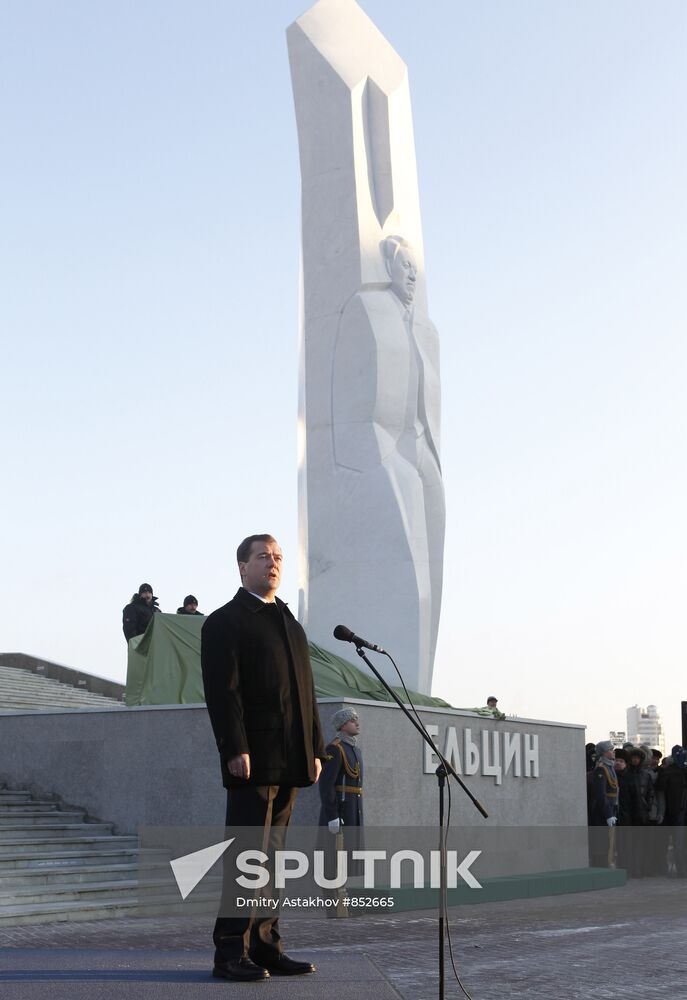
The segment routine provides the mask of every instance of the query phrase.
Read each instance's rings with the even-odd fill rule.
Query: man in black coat
[[[629,797],[630,821],[632,827],[629,843],[628,872],[633,877],[644,877],[649,874],[652,866],[652,850],[653,844],[652,833],[649,827],[649,820],[654,800],[654,786],[650,766],[651,752],[640,747],[633,747],[629,752],[630,761],[627,773],[627,784]]]
[[[306,635],[285,604],[275,596],[281,579],[282,551],[272,535],[251,535],[238,546],[237,558],[242,585],[230,602],[207,617],[201,632],[201,661],[206,702],[219,753],[224,786],[228,789],[227,827],[262,827],[266,835],[273,827],[287,828],[298,789],[317,782],[325,755]],[[213,973],[216,977],[240,980],[266,979],[271,974],[290,975],[316,971],[312,963],[296,961],[284,954],[277,917],[218,916],[213,936],[216,948]]]
[[[150,584],[143,583],[136,594],[134,594],[130,603],[123,608],[123,630],[127,642],[134,637],[143,634],[154,614],[160,612],[157,600],[153,595],[153,590]]]
[[[631,800],[628,773],[629,755],[625,749],[616,748],[614,765],[618,784],[618,823],[616,829],[616,865],[620,868],[627,868],[629,861],[629,840],[631,836]]]
[[[657,794],[663,793],[665,800],[665,811],[662,826],[663,835],[660,839],[663,850],[662,859],[666,859],[670,836],[673,842],[676,875],[681,878],[687,877],[687,855],[685,829],[685,822],[687,815],[687,770],[675,762],[675,757],[671,756],[664,760],[664,766],[659,769],[655,790]],[[681,747],[672,748],[679,751]]]

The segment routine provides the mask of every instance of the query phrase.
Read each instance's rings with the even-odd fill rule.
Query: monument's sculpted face
[[[302,183],[303,280],[300,406],[301,450],[299,501],[302,557],[300,615],[312,640],[332,649],[332,628],[341,621],[394,652],[408,684],[429,693],[440,613],[445,512],[439,453],[440,392],[438,335],[427,315],[422,239],[407,68],[354,0],[321,0],[287,30],[298,126]]]
[[[391,279],[391,289],[406,307],[410,306],[415,294],[415,285],[417,277],[417,264],[411,248],[407,242],[399,237],[389,237],[383,242],[382,246],[386,261],[387,269]]]

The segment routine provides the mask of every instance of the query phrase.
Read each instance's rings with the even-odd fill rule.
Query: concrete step
[[[117,700],[106,695],[90,691],[84,687],[67,684],[54,679],[25,672],[20,673],[12,668],[4,668],[0,665],[0,680],[3,690],[19,692],[40,690],[49,691],[56,695],[63,694],[71,694],[98,699],[104,701],[116,702]]]
[[[65,685],[55,680],[29,675],[17,682],[8,679],[6,675],[0,675],[0,684],[4,692],[21,696],[27,693],[43,692],[52,694],[53,697],[76,697],[96,699],[100,701],[117,703],[115,699],[110,699],[105,696],[93,693],[86,690]]]
[[[46,810],[42,811],[36,810],[16,810],[5,813],[0,808],[0,834],[7,829],[14,828],[18,825],[27,827],[49,825],[71,825],[75,824],[94,825],[85,823],[85,812],[81,811]]]
[[[138,876],[138,863],[135,861],[131,862],[96,864],[91,863],[75,864],[56,864],[40,867],[25,867],[0,876],[0,890],[4,893],[16,888],[35,887],[108,881],[136,880]]]
[[[9,687],[0,681],[3,701],[19,701],[30,699],[50,697],[51,701],[57,703],[69,703],[96,704],[110,707],[123,704],[115,700],[75,689],[53,689],[46,691],[43,686],[50,682],[40,682],[34,691],[24,687],[18,688]]]
[[[7,699],[0,698],[0,711],[7,713],[20,712],[32,712],[59,711],[63,712],[90,709],[91,711],[99,709],[107,709],[114,707],[111,705],[104,705],[75,701],[71,699],[67,700],[43,699],[39,698]],[[114,708],[118,708],[116,702]]]
[[[136,849],[138,844],[137,838],[129,836],[102,835],[86,836],[72,835],[61,837],[58,844],[53,840],[34,836],[30,837],[10,838],[3,835],[0,839],[0,863],[5,858],[12,858],[18,855],[29,855],[40,852],[42,853],[73,851],[97,852],[102,849],[123,848]]]
[[[69,868],[86,867],[98,864],[117,866],[137,863],[138,851],[135,846],[109,849],[102,845],[99,850],[81,850],[77,848],[70,850],[59,849],[9,854],[0,857],[0,878],[4,879],[27,871],[57,871],[62,867]],[[46,848],[57,846],[47,843]],[[106,844],[109,844],[109,838],[105,838]]]
[[[70,902],[34,904],[26,906],[20,905],[4,908],[0,912],[0,927],[46,923],[88,921],[130,915],[138,908],[138,898],[127,896],[113,901],[96,901],[89,903],[78,901]]]
[[[57,799],[34,798],[25,790],[9,790],[3,785],[0,789],[0,926],[82,919],[99,919],[133,912],[139,904],[139,855],[137,837],[113,835],[113,824],[104,822],[87,822],[85,811],[75,808],[63,808]],[[155,905],[168,906],[179,901],[170,888],[168,861],[164,852],[147,850],[143,855],[146,867],[146,897],[152,898]]]
[[[5,890],[4,885],[0,891],[0,912],[4,912],[6,908],[24,905],[81,901],[89,903],[96,901],[116,901],[124,896],[134,897],[138,895],[139,884],[137,879],[56,884],[42,887],[29,886],[17,887]],[[153,887],[159,893],[165,884],[161,882]]]
[[[137,895],[123,893],[115,899],[95,899],[89,902],[84,899],[37,903],[21,903],[0,908],[0,927],[47,923],[87,921],[125,916],[164,916],[171,912],[178,915],[181,898],[178,893],[152,894],[142,899]],[[183,904],[184,915],[205,914],[215,911],[216,897],[200,896],[191,896]]]
[[[124,707],[120,700],[77,687],[59,680],[18,668],[0,664],[0,710],[9,711],[19,711],[61,708],[106,708]]]
[[[3,710],[7,710],[13,707],[45,708],[74,706],[113,707],[122,706],[122,703],[96,695],[86,694],[80,692],[66,694],[62,692],[55,693],[38,690],[34,692],[28,691],[14,691],[3,688],[0,694]]]
[[[106,836],[112,833],[113,825],[105,823],[63,823],[55,822],[40,824],[22,823],[4,823],[0,828],[0,848],[6,846],[8,842],[14,841],[24,835],[31,839],[81,835]]]
[[[57,811],[60,807],[58,800],[44,800],[18,799],[15,801],[8,799],[3,799],[0,795],[0,817],[18,812],[52,812]]]
[[[19,714],[27,712],[42,712],[54,710],[62,713],[80,711],[93,711],[107,707],[89,704],[74,704],[73,702],[58,704],[52,702],[49,704],[41,704],[34,701],[25,701],[21,703],[15,703],[8,705],[0,703],[0,711],[9,714]]]
[[[6,803],[8,804],[12,804],[20,802],[29,802],[33,800],[30,792],[21,790],[16,791],[7,789],[3,785],[0,789],[0,804]]]

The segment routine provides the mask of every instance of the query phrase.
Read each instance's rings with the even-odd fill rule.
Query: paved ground
[[[239,998],[267,990],[270,997],[307,1000],[343,996],[348,1000],[431,1000],[439,996],[436,916],[427,910],[412,913],[334,920],[295,916],[282,920],[291,955],[311,958],[319,965],[316,975],[254,984],[234,984],[210,978],[210,921],[206,918],[124,919],[76,924],[59,924],[0,929],[0,997],[4,1000],[87,1000],[197,1000],[228,994]],[[602,998],[687,1000],[687,880],[644,879],[618,889],[554,897],[460,907],[451,910],[452,952],[466,988],[474,1000],[576,1000]],[[446,998],[463,997],[447,959]]]

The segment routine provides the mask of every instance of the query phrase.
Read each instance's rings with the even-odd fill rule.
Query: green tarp
[[[128,706],[146,705],[195,704],[205,702],[200,663],[200,632],[206,617],[159,613],[154,615],[144,635],[129,640],[129,647],[126,692],[126,702]]]
[[[310,642],[310,652],[317,697],[345,697],[365,700],[393,702],[392,698],[380,682],[342,658]],[[441,699],[410,691],[410,695],[414,705],[442,707],[452,707]],[[408,701],[403,689],[400,685],[392,688],[403,703]]]
[[[191,616],[160,613],[154,615],[145,634],[129,641],[126,699],[127,706],[148,705],[195,704],[205,702],[200,665],[200,633],[205,616]],[[393,700],[380,683],[347,661],[311,643],[310,650],[317,697],[335,697],[388,702]],[[414,705],[450,707],[446,701],[410,691]],[[406,701],[402,687],[396,689],[402,701]]]

